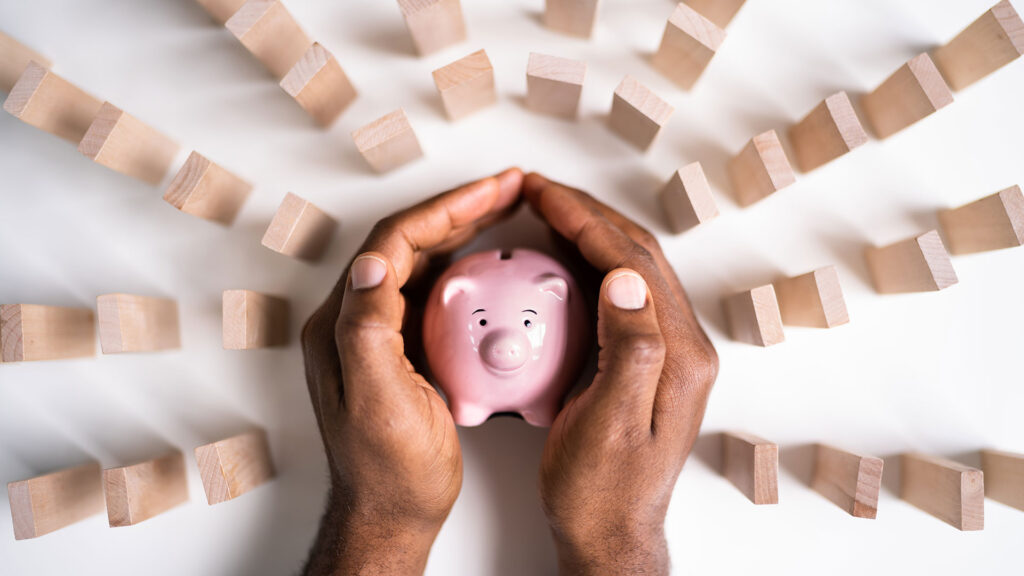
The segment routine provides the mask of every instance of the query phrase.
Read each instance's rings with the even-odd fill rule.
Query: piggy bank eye
[[[524,325],[526,328],[530,328],[532,327],[532,323],[531,320],[527,319],[525,320],[524,321]]]
[[[485,319],[480,319],[479,321],[479,325],[482,327],[486,326],[487,324],[487,320]]]

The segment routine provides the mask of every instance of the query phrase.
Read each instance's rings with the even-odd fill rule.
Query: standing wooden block
[[[726,37],[726,32],[685,3],[679,3],[668,21],[658,51],[653,55],[652,63],[656,69],[683,89],[690,89],[697,82]]]
[[[985,493],[987,497],[1020,510],[1024,510],[1024,454],[1020,454],[991,450],[982,450],[982,468],[984,475]]]
[[[741,206],[748,206],[795,182],[796,178],[776,131],[772,130],[754,137],[739,154],[730,160],[728,169],[735,191],[736,199]]]
[[[790,128],[789,137],[794,151],[796,163],[801,171],[808,172],[849,152],[868,142],[868,136],[859,119],[846,92],[839,92],[827,98],[798,123]]]
[[[955,284],[959,281],[938,232],[933,230],[922,235],[883,247],[868,247],[865,253],[866,260],[876,291],[880,293],[893,293],[939,291]]]
[[[985,491],[982,471],[945,459],[914,453],[902,455],[901,496],[904,500],[961,530],[982,530],[984,526],[984,503]]]
[[[765,347],[780,343],[785,340],[781,315],[774,287],[770,284],[736,294],[724,300],[724,306],[733,339],[743,342]]]
[[[225,26],[276,78],[282,79],[303,56],[313,43],[280,0],[249,0],[228,19]]]
[[[359,151],[370,166],[379,173],[390,171],[422,157],[423,152],[415,133],[403,109],[399,109],[380,118],[353,132],[352,137]]]
[[[921,54],[900,68],[874,91],[862,97],[862,107],[875,134],[880,138],[885,138],[921,120],[953,102],[953,95],[928,54]]]
[[[265,431],[260,429],[195,448],[195,455],[209,506],[233,499],[272,479],[275,474]]]
[[[433,79],[440,95],[448,118],[454,121],[495,104],[497,100],[493,68],[485,50],[480,50],[433,72]]]
[[[135,352],[146,352],[181,348],[177,303],[173,300],[126,294],[105,294],[97,298],[101,348],[104,354]]]
[[[822,328],[830,328],[848,323],[849,318],[837,272],[835,266],[828,266],[803,275],[776,281],[774,287],[777,296],[783,324],[788,325]]]
[[[312,261],[320,259],[326,250],[337,224],[336,220],[325,213],[312,203],[292,193],[287,193],[276,213],[262,240],[264,246],[279,253],[303,260]]]
[[[4,110],[26,123],[71,142],[76,145],[82,140],[97,113],[102,106],[102,102],[55,74],[36,62],[30,62],[13,87],[3,105]]]
[[[32,49],[22,44],[12,37],[0,32],[0,91],[10,92],[30,62],[34,61],[39,65],[48,69],[52,64],[48,59]]]
[[[197,152],[193,151],[166,190],[163,199],[183,212],[225,225],[231,225],[253,188],[250,184]]]
[[[284,299],[248,290],[225,290],[222,298],[223,348],[233,350],[243,350],[286,345],[288,332],[288,302]]]
[[[745,3],[745,0],[685,0],[686,4],[701,14],[720,28],[726,28]]]
[[[303,56],[291,69],[280,83],[281,87],[298,102],[317,124],[323,127],[329,127],[357,97],[357,92],[334,56],[318,43],[313,43]]]
[[[95,318],[92,310],[88,309],[26,304],[0,305],[0,362],[37,361],[94,356],[96,344],[95,333]]]
[[[933,51],[933,58],[937,67],[953,90],[960,91],[1020,57],[1024,52],[1024,24],[1009,0],[1002,0],[980,17],[946,45]]]
[[[587,67],[585,62],[535,53],[530,53],[527,71],[527,89],[526,106],[535,112],[566,118],[576,118],[577,114]]]
[[[208,13],[218,24],[223,25],[242,7],[246,0],[196,0],[198,4],[204,8]]]
[[[179,451],[173,450],[162,457],[129,466],[104,470],[104,487],[109,526],[114,527],[134,525],[160,514],[183,503],[188,500],[187,481],[183,454]]]
[[[723,474],[755,504],[778,504],[778,446],[754,435],[736,432],[725,432],[722,439],[722,458]]]
[[[599,4],[599,0],[545,0],[544,25],[551,29],[566,34],[583,38],[589,38],[592,34],[596,23]]]
[[[116,171],[153,185],[159,184],[167,174],[179,148],[174,141],[106,101],[97,113],[78,147],[79,151],[96,162]]]
[[[677,171],[662,190],[660,194],[661,203],[670,223],[670,226],[675,233],[681,233],[718,216],[719,212],[700,162],[695,162]]]
[[[615,90],[609,122],[610,128],[621,137],[643,151],[649,149],[674,112],[673,107],[631,76],[627,75]]]
[[[102,511],[104,506],[100,466],[98,462],[91,462],[79,466],[65,469],[45,475],[21,481],[11,482],[7,485],[15,536],[16,540],[35,538],[65,527]]]
[[[466,40],[466,29],[460,0],[398,0],[403,16],[419,55],[427,55]]]
[[[853,516],[872,519],[876,518],[879,495],[883,470],[883,462],[880,458],[855,454],[829,446],[818,444],[816,448],[816,454],[812,484],[813,489],[820,493]]]
[[[939,220],[949,245],[949,249],[952,254],[965,254],[1020,246],[1024,244],[1024,195],[1018,185],[955,209],[939,211]]]

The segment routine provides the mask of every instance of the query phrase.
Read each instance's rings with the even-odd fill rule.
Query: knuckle
[[[636,242],[646,250],[651,253],[656,253],[661,250],[660,244],[655,235],[645,228],[641,226],[637,225],[634,240]]]
[[[339,345],[346,347],[358,344],[365,344],[372,339],[375,334],[387,328],[386,324],[378,320],[368,310],[357,310],[342,314],[337,320],[334,329],[335,339]]]
[[[655,333],[647,334],[634,334],[625,337],[616,345],[620,359],[637,366],[655,366],[664,362],[666,351],[665,342],[662,335]]]

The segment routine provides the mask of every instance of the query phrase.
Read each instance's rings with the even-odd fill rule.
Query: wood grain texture
[[[51,61],[31,48],[21,43],[14,38],[0,31],[0,91],[10,92],[30,62],[34,61],[42,67],[47,68],[51,67]]]
[[[809,172],[843,155],[868,142],[868,136],[858,117],[846,92],[839,92],[827,98],[798,123],[792,126],[789,131],[789,136],[798,168],[804,172]]]
[[[279,84],[308,113],[319,126],[329,128],[357,97],[357,91],[334,56],[319,43],[313,43],[303,56],[289,71]]]
[[[204,8],[207,12],[218,24],[223,25],[242,7],[246,0],[195,0],[199,5]]]
[[[964,254],[1008,248],[1024,245],[1024,194],[1019,186],[1014,186],[958,208],[939,211],[939,220],[951,254]]]
[[[774,285],[783,324],[788,325],[821,328],[831,328],[848,323],[849,318],[837,271],[834,266],[827,266],[799,276],[777,280]]]
[[[103,103],[36,62],[30,62],[13,87],[3,105],[4,110],[28,124],[66,140],[76,145],[82,140]]]
[[[265,483],[274,477],[275,471],[270,455],[268,443],[265,431],[259,429],[195,448],[195,455],[209,506],[233,499]]]
[[[815,447],[815,461],[812,479],[812,488],[855,517],[872,519],[876,517],[883,470],[883,462],[880,458],[856,454],[825,445],[820,444]]]
[[[582,61],[535,53],[530,53],[527,69],[527,86],[526,107],[535,112],[570,119],[576,119],[586,73],[587,65]]]
[[[880,293],[893,293],[938,291],[956,284],[958,279],[948,254],[937,231],[933,231],[883,247],[868,247],[865,252],[865,257],[876,291]]]
[[[78,147],[79,151],[97,163],[121,173],[153,185],[159,184],[167,174],[179,149],[179,145],[166,136],[106,101],[98,111]]]
[[[60,529],[103,511],[104,501],[101,480],[101,469],[98,462],[90,462],[79,466],[65,469],[26,480],[11,482],[7,485],[15,536],[16,540],[35,538]]]
[[[225,23],[226,28],[279,80],[285,77],[292,68],[303,56],[313,43],[298,23],[280,0],[248,0]]]
[[[982,471],[945,459],[917,453],[901,455],[901,496],[904,500],[961,530],[982,530],[984,526],[984,500],[985,494],[984,479]]]
[[[1024,454],[993,450],[981,450],[985,489],[985,496],[1014,508],[1024,511]]]
[[[423,157],[423,150],[403,109],[399,109],[380,118],[354,131],[352,136],[357,148],[368,164],[378,173],[388,172]]]
[[[419,55],[429,55],[445,48],[464,41],[466,37],[466,28],[460,0],[398,0],[405,22]]]
[[[722,459],[723,475],[728,479],[756,505],[778,504],[778,446],[754,435],[737,432],[724,432],[722,438]]]
[[[432,72],[435,85],[441,97],[444,109],[449,119],[454,121],[496,104],[497,100],[493,67],[485,51],[480,50]]]
[[[599,8],[599,0],[545,0],[545,10],[543,18],[544,25],[552,30],[573,36],[584,38],[590,38],[595,27]]]
[[[252,185],[197,152],[193,151],[165,191],[163,199],[171,205],[185,213],[228,226],[232,224],[252,190]]]
[[[667,23],[663,35],[659,48],[652,58],[652,64],[656,69],[683,89],[689,90],[694,86],[725,39],[726,32],[685,3],[679,3]]]
[[[729,161],[728,170],[737,202],[744,208],[796,182],[796,177],[777,134],[773,129],[753,138],[740,153]]]
[[[310,262],[319,260],[326,250],[337,226],[337,221],[325,213],[312,203],[292,193],[287,193],[262,239],[262,244],[268,248],[282,254]]]
[[[952,103],[953,99],[952,93],[928,54],[921,54],[912,59],[900,68],[871,93],[864,95],[861,101],[862,108],[876,136],[886,138],[904,129]]]
[[[187,480],[183,454],[179,451],[173,450],[165,455],[152,460],[128,466],[104,470],[103,475],[104,489],[109,526],[116,527],[134,525],[172,509],[188,500]]]
[[[659,97],[655,93],[628,74],[615,89],[609,121],[611,130],[642,151],[648,151],[674,112],[674,107]]]
[[[932,57],[937,67],[952,89],[958,91],[964,89],[1020,57],[1024,52],[1024,24],[1009,0],[1002,0],[982,15],[947,44],[933,51]]]
[[[94,313],[89,309],[26,304],[0,305],[0,362],[38,361],[96,356],[96,325]]]
[[[662,190],[660,194],[661,205],[667,216],[671,229],[676,233],[681,233],[717,217],[719,212],[701,164],[695,161],[676,172]]]
[[[289,304],[285,299],[248,290],[225,290],[222,296],[222,332],[223,348],[233,350],[244,350],[287,345],[288,338]]]
[[[765,347],[781,343],[785,340],[781,315],[775,291],[773,285],[765,285],[727,297],[723,302],[723,305],[733,339],[739,341]]]
[[[746,0],[684,0],[686,4],[701,14],[720,28],[724,28],[728,26],[739,11],[743,6]]]
[[[116,293],[98,296],[97,302],[101,348],[104,354],[135,352],[146,352],[176,349],[181,347],[177,304],[174,300],[127,294]]]

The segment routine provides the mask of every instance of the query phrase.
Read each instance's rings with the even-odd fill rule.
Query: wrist
[[[585,534],[568,534],[564,531],[555,530],[555,542],[559,560],[559,573],[564,576],[587,576],[633,574],[669,574],[669,556],[663,527],[652,528],[604,526],[590,530]]]

